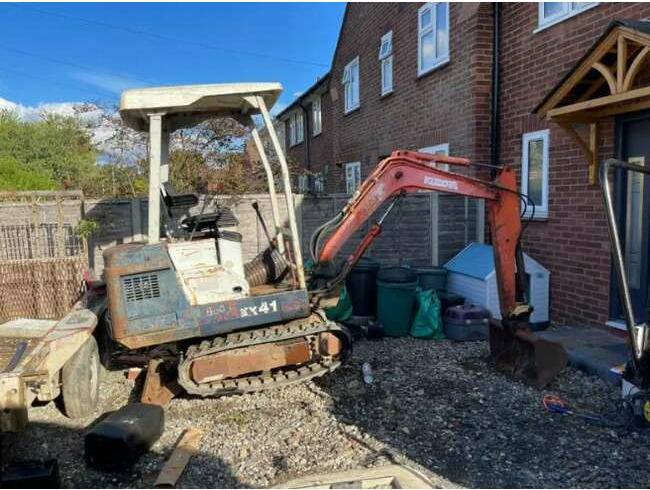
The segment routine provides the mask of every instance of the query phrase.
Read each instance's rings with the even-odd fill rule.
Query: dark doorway
[[[646,303],[648,296],[650,269],[650,178],[639,173],[629,173],[619,168],[615,177],[615,200],[619,230],[624,254],[624,258],[633,307],[637,324],[646,321]],[[617,156],[622,160],[650,167],[650,112],[618,117],[616,123],[616,138]],[[611,312],[613,319],[621,319],[623,315],[615,274],[612,274]]]

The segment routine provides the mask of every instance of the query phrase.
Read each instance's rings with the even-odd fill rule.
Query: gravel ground
[[[308,473],[388,464],[394,461],[414,466],[429,476],[437,487],[646,487],[650,479],[650,433],[596,426],[575,418],[548,414],[541,406],[542,394],[555,393],[576,408],[602,413],[613,410],[619,391],[598,379],[568,368],[544,391],[535,390],[495,372],[483,361],[488,349],[485,342],[460,343],[406,339],[357,342],[352,358],[343,368],[321,379],[267,393],[205,400],[185,398],[173,400],[167,408],[164,435],[131,471],[119,474],[100,473],[85,467],[83,460],[83,430],[102,413],[123,406],[137,391],[121,372],[110,373],[103,385],[101,407],[94,416],[81,420],[68,420],[51,404],[31,410],[32,423],[27,432],[19,436],[7,436],[3,442],[5,462],[14,458],[58,457],[63,484],[67,487],[151,487],[161,466],[185,428],[198,427],[205,433],[200,454],[195,455],[178,483],[178,487],[265,487]],[[361,379],[360,366],[365,360],[372,364],[376,381],[368,387]]]

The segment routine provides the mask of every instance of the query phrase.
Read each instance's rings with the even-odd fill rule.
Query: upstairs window
[[[419,9],[418,16],[418,75],[424,74],[432,70],[445,63],[449,60],[449,6],[447,2],[428,2]]]
[[[359,97],[359,58],[358,56],[345,67],[342,82],[344,86],[344,111],[346,114],[358,108],[360,104]]]
[[[353,194],[360,185],[361,181],[360,162],[351,162],[345,164],[346,180],[346,190],[347,194]]]
[[[379,59],[381,63],[381,95],[385,95],[393,91],[393,66],[392,43],[392,31],[390,31],[383,36],[382,35],[379,53]]]
[[[521,184],[521,192],[526,197],[528,205],[524,216],[535,219],[546,219],[548,215],[549,173],[549,130],[540,131],[524,134],[522,140],[522,161]]]
[[[309,186],[308,176],[306,175],[299,175],[298,178],[298,193],[303,194],[307,193]]]
[[[539,8],[539,28],[543,28],[548,27],[562,21],[598,4],[598,2],[538,2]]]
[[[449,156],[449,143],[439,145],[422,148],[418,151],[425,153],[439,155]],[[441,164],[439,168],[448,172],[449,168],[449,164]],[[430,166],[437,168],[439,165],[435,162],[431,162]]]
[[[321,195],[324,191],[324,185],[323,176],[321,172],[320,172],[313,174],[313,190],[314,194]]]
[[[315,99],[312,103],[312,136],[316,136],[322,132],[322,119],[321,96]]]
[[[303,115],[301,111],[296,111],[290,116],[289,121],[288,129],[289,133],[289,143],[291,147],[300,143],[304,140],[304,120]]]

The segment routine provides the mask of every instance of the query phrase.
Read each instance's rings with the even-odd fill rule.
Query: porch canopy
[[[646,76],[638,76],[650,53],[650,22],[630,20],[614,20],[601,37],[551,91],[533,112],[557,124],[571,136],[584,153],[589,165],[589,183],[597,184],[598,166],[597,131],[599,121],[606,117],[650,108],[650,78]]]

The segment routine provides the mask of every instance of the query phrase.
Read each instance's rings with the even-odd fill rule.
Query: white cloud
[[[15,103],[4,98],[0,97],[0,110],[5,109],[16,113],[20,119],[27,121],[36,121],[40,119],[43,113],[51,113],[66,116],[71,116],[75,115],[74,107],[81,103],[75,102],[49,103],[42,103],[36,106],[27,106]]]
[[[128,77],[124,77],[112,75],[99,74],[90,72],[81,71],[71,74],[74,78],[87,84],[92,85],[113,93],[120,94],[124,91],[130,89],[141,87],[143,86],[143,82],[132,79]]]

